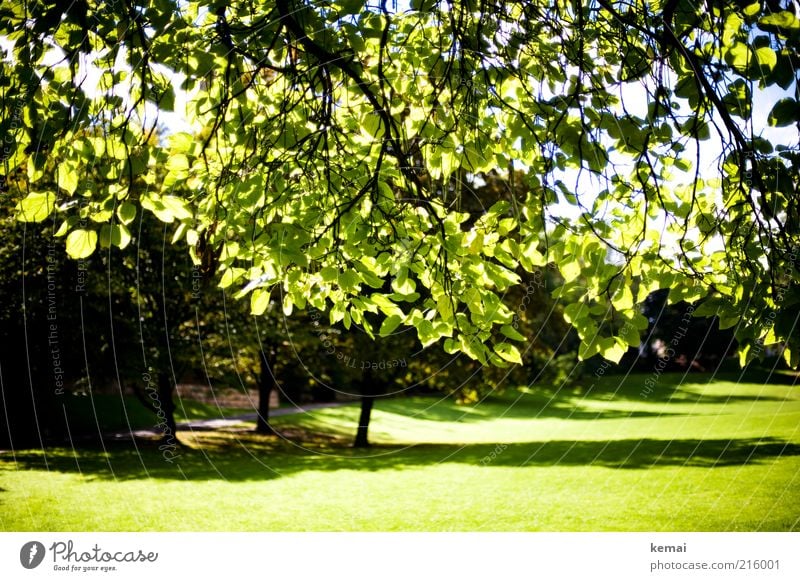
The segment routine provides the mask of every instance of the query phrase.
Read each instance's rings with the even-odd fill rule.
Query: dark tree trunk
[[[369,447],[368,432],[369,424],[375,396],[363,394],[361,398],[361,409],[358,428],[354,444],[354,447],[359,448]]]
[[[275,379],[269,362],[268,357],[274,355],[274,351],[270,350],[269,355],[264,351],[269,346],[265,346],[260,352],[260,371],[258,381],[259,395],[258,414],[256,428],[256,432],[263,434],[273,434],[275,433],[269,422],[270,404],[270,399]]]
[[[379,391],[377,382],[372,369],[367,368],[364,373],[361,380],[361,408],[356,437],[354,443],[354,447],[360,448],[369,447],[368,432],[374,400]]]
[[[175,407],[173,396],[175,386],[168,373],[164,372],[158,372],[158,391],[160,410],[164,413],[159,413],[159,424],[163,430],[163,440],[169,444],[177,444],[177,436],[176,438],[177,427],[174,413]]]

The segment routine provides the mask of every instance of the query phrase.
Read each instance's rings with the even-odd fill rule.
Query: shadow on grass
[[[765,463],[781,457],[800,456],[800,445],[773,438],[722,440],[673,440],[633,439],[602,441],[552,441],[509,444],[450,445],[422,444],[409,447],[376,446],[366,451],[348,448],[345,444],[331,441],[311,441],[301,447],[273,436],[219,432],[195,436],[171,463],[164,460],[155,443],[145,442],[107,445],[108,455],[100,449],[69,450],[65,449],[47,450],[46,457],[41,451],[16,453],[17,469],[81,473],[89,479],[125,480],[134,479],[219,480],[240,481],[272,479],[308,470],[323,471],[348,470],[372,471],[393,470],[450,463],[457,463],[488,469],[495,467],[547,466],[598,466],[616,469],[648,469],[679,466],[705,468]],[[12,459],[5,455],[5,468],[13,468]]]

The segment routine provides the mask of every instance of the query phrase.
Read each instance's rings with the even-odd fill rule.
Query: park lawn
[[[0,454],[0,526],[3,530],[180,531],[260,530],[265,531],[526,531],[783,531],[800,529],[800,390],[790,385],[712,381],[706,376],[664,376],[648,399],[641,396],[642,375],[624,379],[609,377],[596,381],[593,389],[510,391],[472,406],[459,406],[445,398],[398,398],[376,402],[370,434],[374,447],[358,451],[347,446],[359,414],[354,405],[274,418],[273,424],[283,436],[259,436],[245,429],[179,433],[184,446],[174,463],[165,461],[155,442],[107,443],[105,447]]]

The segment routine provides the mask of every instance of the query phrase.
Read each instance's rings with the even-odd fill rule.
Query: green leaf
[[[593,337],[592,340],[586,341],[588,340],[584,339],[579,346],[578,355],[580,360],[586,360],[600,352],[600,343],[597,337]]]
[[[105,224],[101,226],[99,238],[99,243],[102,248],[108,248],[113,245],[123,249],[128,246],[131,240],[131,236],[128,230],[124,225],[115,224],[113,225]]]
[[[745,366],[754,359],[754,355],[751,349],[752,345],[748,343],[739,347],[739,363],[741,367]]]
[[[754,16],[760,12],[761,8],[760,2],[754,2],[744,7],[743,12],[746,16],[750,16],[750,17]]]
[[[737,316],[719,316],[718,328],[721,330],[732,328],[740,322],[741,318],[737,314]]]
[[[96,231],[81,229],[73,230],[67,237],[66,242],[66,250],[69,256],[76,259],[86,258],[92,254],[96,247],[98,237]]]
[[[518,332],[513,326],[509,325],[503,325],[500,329],[501,333],[510,339],[518,341],[524,341],[526,340],[525,336]]]
[[[340,273],[337,279],[339,287],[343,290],[352,292],[356,292],[360,289],[359,282],[360,284],[360,279],[358,275],[355,271],[349,269]]]
[[[79,182],[78,174],[70,165],[62,164],[57,171],[57,182],[59,187],[71,196],[74,194],[78,186]]]
[[[33,192],[16,204],[17,220],[24,222],[40,222],[46,219],[52,212],[55,206],[55,194],[51,192]]]
[[[264,313],[269,305],[270,295],[269,291],[261,288],[256,288],[253,292],[250,299],[251,315],[260,315]]]
[[[619,335],[622,340],[628,345],[632,347],[639,347],[641,340],[640,331],[631,323],[626,323],[620,330]]]
[[[631,319],[631,322],[637,330],[642,331],[649,327],[649,322],[647,318],[643,315],[639,313],[635,313]]]
[[[131,223],[135,219],[137,211],[136,206],[132,203],[127,201],[123,201],[117,209],[117,216],[122,224],[127,225]]]
[[[396,315],[389,315],[383,322],[380,328],[379,333],[380,337],[385,337],[392,334],[403,321],[403,317]]]
[[[565,281],[568,282],[572,281],[578,278],[581,273],[581,264],[572,256],[567,256],[558,263],[559,269]]]
[[[183,132],[178,132],[170,135],[169,138],[169,145],[172,150],[178,152],[190,152],[193,148],[196,142],[196,138],[189,133]]]
[[[161,94],[159,98],[158,105],[161,110],[170,112],[174,111],[175,103],[175,90],[171,87],[167,87]]]
[[[458,336],[458,342],[461,353],[462,352],[471,358],[480,362],[485,365],[486,363],[485,345],[474,337],[468,337],[462,334]]]
[[[392,282],[392,289],[399,294],[408,295],[414,292],[416,288],[416,284],[414,280],[408,277],[408,269],[403,266],[398,273],[396,278]]]
[[[621,359],[628,350],[628,346],[618,339],[611,337],[607,337],[600,340],[599,345],[599,353],[606,359],[618,364]]]
[[[370,298],[375,305],[386,315],[395,315],[402,316],[402,310],[386,296],[377,293],[373,293]]]
[[[698,118],[692,117],[680,126],[681,132],[699,140],[706,140],[710,138],[710,129],[708,123]]]
[[[290,317],[293,311],[294,303],[291,294],[288,293],[284,295],[282,303],[282,310],[285,316]]]
[[[520,261],[523,267],[528,271],[532,271],[534,266],[545,266],[549,260],[538,250],[539,241],[537,235],[528,235],[522,242],[519,247]]]
[[[763,16],[758,22],[759,27],[764,30],[773,32],[790,31],[796,31],[800,30],[800,20],[791,11],[781,11]]]
[[[77,216],[70,216],[62,222],[57,230],[53,235],[55,237],[62,237],[66,235],[69,231],[79,220]]]
[[[218,284],[218,288],[228,288],[232,284],[239,278],[245,274],[246,270],[242,268],[237,268],[227,268],[223,273]]]
[[[800,121],[800,102],[790,98],[783,98],[776,103],[769,114],[768,118],[768,122],[770,126],[784,127]]]
[[[579,320],[589,316],[589,307],[583,301],[578,303],[571,303],[564,308],[564,318],[568,323],[573,324]]]
[[[506,290],[509,286],[517,284],[520,282],[519,276],[514,272],[502,266],[487,261],[484,265],[486,275],[498,290]]]
[[[732,66],[740,72],[742,72],[746,70],[750,63],[751,54],[749,46],[741,42],[735,42],[726,52],[724,57],[727,63]]]
[[[183,220],[192,218],[192,214],[189,210],[186,201],[176,196],[168,195],[161,196],[153,195],[142,197],[141,204],[143,208],[151,211],[161,221],[167,223],[173,223],[176,219]]]
[[[338,14],[341,16],[358,14],[364,6],[364,0],[338,0],[337,4],[341,5],[341,9]]]
[[[453,318],[453,306],[450,297],[446,295],[441,295],[437,301],[437,310],[443,321],[451,321]]]
[[[612,299],[612,304],[617,310],[624,311],[633,307],[634,303],[634,298],[630,287],[626,285],[620,288],[614,295]]]
[[[764,46],[755,50],[755,56],[759,67],[762,67],[768,71],[770,71],[777,65],[777,56],[774,50],[768,46]]]
[[[731,113],[745,119],[749,119],[751,115],[752,105],[752,95],[749,87],[745,80],[740,78],[735,80],[729,87],[729,92],[723,97],[722,102]]]
[[[796,345],[787,344],[783,351],[783,355],[784,359],[789,367],[793,369],[797,369],[800,364],[800,352]]]
[[[433,323],[425,319],[423,319],[416,325],[418,337],[423,347],[427,347],[436,341],[439,337],[435,331]]]
[[[221,251],[220,256],[220,261],[230,261],[236,257],[239,253],[240,247],[238,243],[234,241],[229,241],[224,244]]]
[[[690,100],[692,102],[696,101],[699,97],[698,83],[694,75],[686,75],[681,77],[676,85],[674,93],[678,97]]]
[[[494,346],[494,351],[503,359],[511,363],[522,364],[522,360],[518,350],[515,346],[504,342]]]
[[[326,266],[320,270],[319,274],[323,282],[333,282],[337,281],[339,275],[339,271],[335,268],[330,266]]]
[[[168,213],[169,212],[175,219],[182,220],[192,218],[192,213],[188,208],[187,201],[176,196],[169,195],[161,196],[161,202]]]
[[[186,155],[182,154],[176,154],[170,156],[165,165],[167,171],[171,172],[180,173],[184,173],[188,172],[190,165],[189,161]]]

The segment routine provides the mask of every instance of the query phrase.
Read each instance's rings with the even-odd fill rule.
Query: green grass
[[[304,415],[281,416],[273,421],[284,437],[256,435],[246,430],[182,432],[183,449],[174,463],[165,462],[155,442],[107,443],[105,449],[27,451],[0,455],[0,528],[7,530],[260,530],[279,531],[342,530],[609,531],[783,531],[800,529],[800,390],[790,385],[714,381],[702,376],[665,376],[648,399],[640,396],[642,377],[631,376],[623,384],[608,376],[590,390],[511,392],[468,407],[433,398],[401,398],[377,402],[370,434],[375,446],[366,451],[348,447],[358,416],[357,406],[323,409]]]

